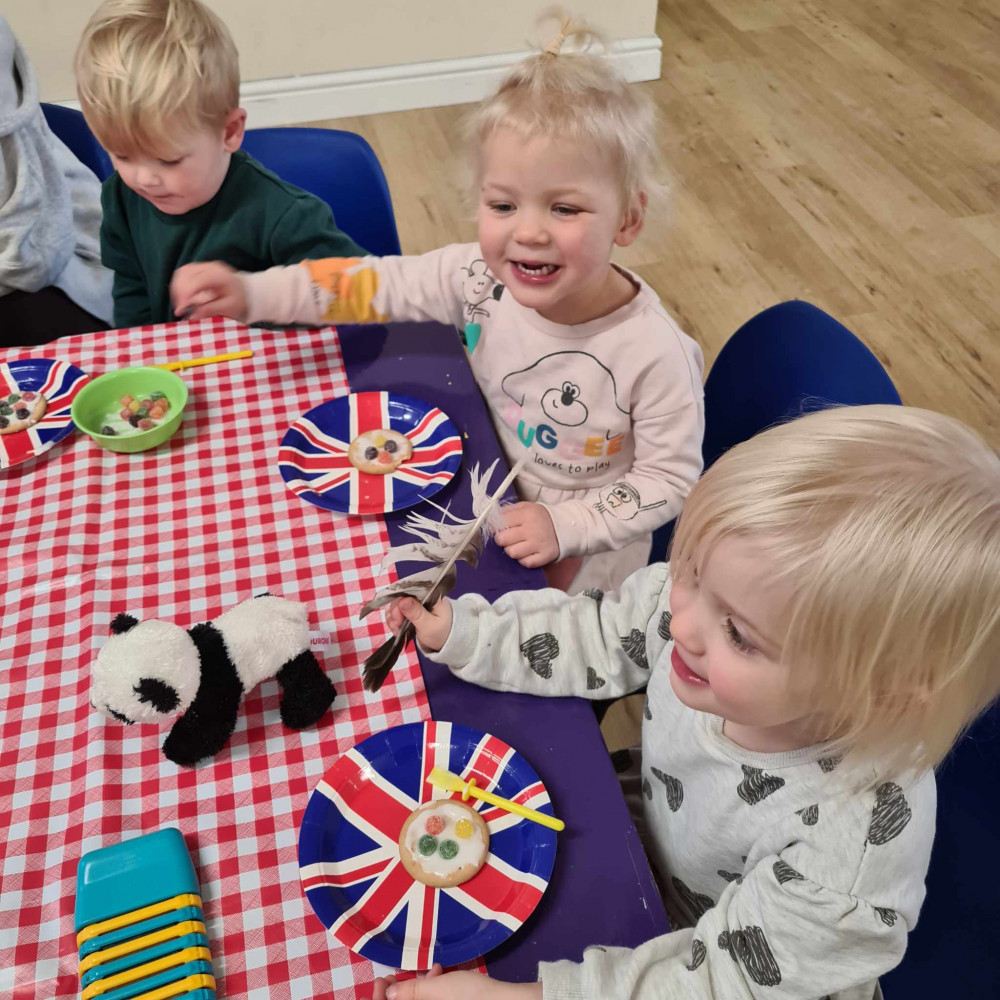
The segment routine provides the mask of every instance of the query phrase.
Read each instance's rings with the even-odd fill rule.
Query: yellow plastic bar
[[[191,947],[148,963],[124,971],[108,978],[95,981],[83,990],[80,1000],[87,1000],[116,988],[179,965],[198,960],[212,961],[209,949],[204,947]]]
[[[238,352],[172,362],[155,365],[151,366],[171,371],[182,370],[189,367],[199,366],[246,358],[253,356],[253,350],[244,350]]]
[[[101,934],[124,927],[169,911],[192,905],[202,907],[202,902],[199,894],[187,893],[178,895],[154,904],[116,916],[84,928],[77,934],[77,944],[78,948],[87,941]]]
[[[476,778],[471,778],[466,781],[459,776],[442,768],[434,766],[425,781],[435,787],[444,790],[462,793],[462,802],[467,802],[470,796],[480,799],[510,812],[557,831],[565,830],[565,823],[556,817],[548,815],[476,787]]]
[[[510,812],[557,831],[563,831],[566,825],[562,820],[535,810],[476,787],[476,781],[473,777],[467,781],[462,792],[463,801],[467,801],[470,796],[477,798]]]
[[[208,937],[204,922],[193,920],[185,920],[151,933],[93,953],[81,960],[79,969],[80,977],[94,967],[157,944],[192,933],[200,933]]]
[[[200,973],[136,996],[132,1000],[166,1000],[192,992],[197,989],[207,988],[215,991],[216,985],[214,978],[209,974]]]

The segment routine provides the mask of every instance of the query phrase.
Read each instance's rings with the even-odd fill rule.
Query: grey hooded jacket
[[[112,273],[101,265],[99,235],[101,221],[100,182],[47,127],[39,102],[34,74],[25,53],[4,18],[0,17],[0,296],[15,290],[31,292],[55,285],[82,308],[110,324],[112,317]]]

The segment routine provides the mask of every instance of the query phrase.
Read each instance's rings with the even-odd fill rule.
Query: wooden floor
[[[707,365],[737,326],[761,309],[782,300],[803,297],[833,314],[866,341],[887,368],[906,403],[955,414],[1000,446],[1000,11],[992,0],[660,0],[657,30],[663,42],[662,79],[645,85],[661,110],[660,141],[670,174],[670,201],[620,260],[648,281],[681,324],[704,348]],[[321,123],[358,132],[371,142],[387,173],[404,253],[418,253],[449,242],[475,239],[475,227],[463,211],[459,125],[465,107],[450,107]],[[603,727],[610,746],[626,745],[637,738],[641,703],[617,704]]]

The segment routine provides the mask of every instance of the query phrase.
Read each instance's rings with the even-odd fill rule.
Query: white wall
[[[254,100],[266,113],[268,103],[278,99],[277,115],[293,113],[292,98],[275,96],[311,92],[314,99],[307,113],[296,120],[472,100],[479,96],[461,83],[473,70],[493,70],[492,79],[538,36],[535,21],[551,0],[501,0],[490,3],[472,3],[461,0],[276,0],[207,0],[229,27],[240,52],[243,83],[258,82],[245,90],[253,124],[277,124],[275,120],[254,120]],[[92,0],[4,0],[2,11],[33,62],[43,101],[66,102],[75,99],[71,60],[80,32],[96,5]],[[643,68],[625,68],[631,79],[658,76],[659,51],[654,32],[657,0],[575,0],[569,7],[615,39],[631,40],[632,52],[644,52]],[[384,88],[388,67],[395,67],[396,84],[391,95]],[[332,114],[315,114],[326,109],[335,90],[338,94]],[[400,71],[398,67],[422,67],[412,72]],[[655,47],[655,72],[650,58]],[[448,74],[459,76],[445,84]],[[427,79],[438,81],[428,89]]]

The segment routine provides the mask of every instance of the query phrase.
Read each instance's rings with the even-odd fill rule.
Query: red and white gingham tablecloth
[[[338,754],[374,731],[430,716],[417,658],[409,650],[378,694],[363,692],[359,664],[386,636],[379,616],[359,624],[356,610],[388,577],[377,569],[389,541],[383,520],[329,514],[297,499],[286,489],[275,462],[280,439],[294,418],[323,401],[350,391],[333,329],[271,333],[217,320],[66,338],[45,347],[4,351],[1,358],[49,357],[73,362],[92,376],[117,368],[253,349],[254,358],[183,371],[191,393],[184,424],[168,445],[137,455],[110,454],[78,431],[44,455],[0,474],[0,811],[7,834],[0,836],[0,996],[21,1000],[56,1000],[78,996],[78,961],[73,924],[77,861],[88,850],[169,825],[180,826],[193,855],[201,886],[220,997],[260,1000],[368,996],[375,969],[329,937],[303,897],[296,861],[298,828],[310,791]],[[289,732],[279,720],[277,682],[267,681],[245,698],[236,731],[226,749],[197,769],[180,769],[161,755],[162,730],[152,726],[121,727],[89,707],[90,667],[117,612],[165,619],[189,627],[265,590],[306,604],[321,661],[339,690],[333,712],[316,728]]]

